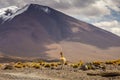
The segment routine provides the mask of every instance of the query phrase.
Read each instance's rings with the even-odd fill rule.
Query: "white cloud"
[[[35,3],[43,5],[46,5],[51,7],[62,11],[70,15],[81,15],[89,17],[97,16],[101,16],[107,14],[109,14],[109,9],[107,9],[105,2],[102,0],[0,0],[0,5],[5,6],[12,6],[10,5],[22,6],[28,3]]]
[[[95,23],[92,24],[101,28],[111,32],[115,34],[120,36],[120,22],[119,22],[116,20],[112,21],[106,21]]]
[[[78,15],[86,17],[87,16],[89,18],[93,18],[100,17],[105,15],[109,15],[110,14],[110,10],[109,10],[107,6],[106,8],[106,2],[105,2],[102,0],[76,0],[78,1],[74,0],[71,0],[72,3],[70,7],[69,5],[69,8],[64,9],[61,7],[59,7],[59,9],[67,13],[67,14],[74,15]],[[63,5],[68,5],[67,1],[66,4]]]
[[[119,6],[120,7],[119,3],[120,5],[120,0],[103,0],[106,4],[106,5],[112,9],[114,9],[116,11],[120,11],[120,10]]]
[[[97,23],[93,23],[96,25],[102,27],[102,26],[106,26],[106,28],[109,28],[110,26],[110,28],[114,26],[118,26],[119,22],[118,24],[118,21],[114,20],[115,21],[105,21]]]
[[[120,36],[120,28],[116,27],[114,28],[112,28],[111,31],[116,34]]]
[[[86,15],[85,14],[89,16],[89,12],[90,14],[90,16],[96,16],[94,15],[98,16],[98,14],[100,15],[104,15],[109,13],[109,10],[106,6],[112,7],[111,8],[116,10],[120,10],[118,7],[119,7],[120,1],[120,0],[0,0],[0,7],[15,5],[18,6],[22,6],[29,3],[35,3],[45,5],[58,9],[62,10],[66,12],[70,11],[70,13],[74,13],[74,15],[79,15],[77,14],[82,15],[80,14],[84,15],[82,14]]]

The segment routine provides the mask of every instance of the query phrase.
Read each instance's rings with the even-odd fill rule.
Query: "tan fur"
[[[61,57],[60,58],[60,62],[62,66],[60,67],[63,68],[63,66],[64,66],[66,62],[66,58],[64,57],[62,52],[60,52]]]

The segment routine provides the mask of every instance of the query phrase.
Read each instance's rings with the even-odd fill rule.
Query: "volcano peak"
[[[28,10],[32,11],[30,10],[34,11],[38,11],[36,12],[43,11],[46,13],[50,13],[50,7],[41,5],[35,4],[28,4],[27,7],[28,5]]]

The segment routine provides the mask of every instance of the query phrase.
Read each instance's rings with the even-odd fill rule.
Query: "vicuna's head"
[[[61,57],[63,57],[63,53],[61,51],[60,53]]]

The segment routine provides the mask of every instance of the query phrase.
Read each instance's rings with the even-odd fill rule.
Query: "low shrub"
[[[120,76],[120,72],[104,72],[99,74],[101,75],[99,76],[106,77],[111,77]]]
[[[9,64],[5,64],[7,65],[3,65],[2,68],[4,70],[8,70],[6,69],[12,70],[13,68],[13,66]]]

